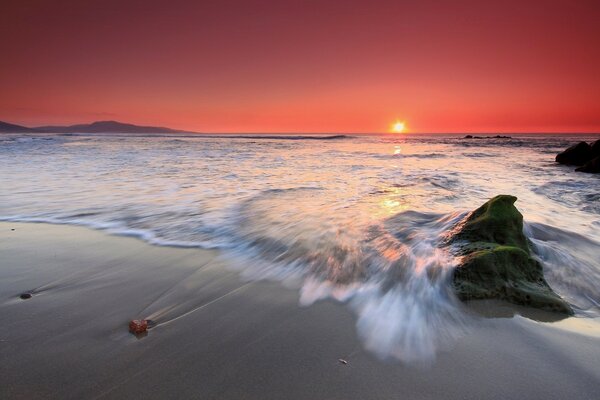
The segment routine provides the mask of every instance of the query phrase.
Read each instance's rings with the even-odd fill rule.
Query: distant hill
[[[0,133],[19,133],[34,132],[37,130],[23,126],[8,123],[0,121]]]
[[[113,121],[98,121],[90,124],[82,124],[67,126],[45,126],[33,128],[38,131],[53,133],[184,133],[187,131],[175,130],[164,127],[141,126]]]
[[[7,123],[0,121],[0,132],[5,133],[195,133],[187,131],[177,130],[164,127],[141,126],[113,121],[99,121],[88,124],[82,124],[66,126],[44,126],[31,128]]]

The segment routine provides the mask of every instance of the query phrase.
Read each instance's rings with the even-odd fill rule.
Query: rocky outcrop
[[[596,140],[591,145],[585,142],[581,142],[575,145],[570,147],[556,156],[556,162],[562,164],[580,166],[574,171],[593,173],[600,173],[600,140]]]
[[[600,139],[592,143],[591,147],[592,153],[592,157],[600,157]]]
[[[500,195],[491,199],[479,208],[471,213],[452,230],[447,242],[461,258],[460,264],[454,272],[452,281],[455,292],[461,300],[492,299],[503,300],[516,304],[567,314],[574,313],[569,305],[552,290],[544,278],[542,265],[531,257],[528,240],[523,233],[523,216],[514,205],[517,197],[506,195]]]
[[[463,139],[510,139],[513,137],[504,135],[486,136],[479,136],[467,135],[463,137],[465,138]]]
[[[589,161],[585,164],[582,166],[575,169],[575,171],[579,172],[596,173],[600,173],[600,156],[597,157]]]
[[[560,153],[556,156],[555,161],[561,164],[570,165],[582,166],[592,158],[592,147],[587,143],[583,141],[579,143],[568,148],[564,151]]]

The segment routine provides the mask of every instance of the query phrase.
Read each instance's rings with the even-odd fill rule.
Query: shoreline
[[[553,324],[541,323],[521,317],[483,318],[447,349],[440,351],[432,365],[408,365],[391,361],[381,361],[365,350],[356,332],[356,318],[346,305],[327,300],[308,307],[299,306],[299,293],[276,282],[244,281],[237,272],[227,268],[215,250],[150,245],[137,238],[113,235],[86,227],[40,223],[0,222],[0,369],[0,398],[171,398],[391,398],[400,396],[411,398],[593,398],[600,383],[600,374],[595,367],[600,354],[598,321],[573,317]],[[127,332],[128,320],[148,317],[158,324],[141,340]],[[23,291],[33,291],[33,298],[24,301],[17,297]]]

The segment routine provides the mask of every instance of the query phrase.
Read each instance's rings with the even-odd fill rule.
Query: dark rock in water
[[[463,138],[466,139],[510,139],[513,137],[509,136],[502,135],[488,136],[479,136],[467,135]]]
[[[32,294],[30,293],[22,293],[19,297],[19,298],[24,300],[26,299],[30,299],[32,296]]]
[[[591,145],[585,142],[581,142],[576,145],[569,148],[556,156],[556,161],[562,164],[575,165],[580,167],[574,170],[578,172],[595,173],[600,173],[600,140],[595,140]]]
[[[591,144],[592,153],[592,157],[594,158],[596,157],[600,157],[600,139],[598,140],[597,140]]]
[[[570,147],[556,156],[556,162],[561,164],[582,166],[592,159],[592,147],[588,143],[584,142],[579,143]]]
[[[573,314],[571,307],[554,292],[544,279],[542,265],[531,257],[528,241],[523,232],[523,217],[513,204],[518,199],[514,196],[500,195],[491,199],[469,215],[455,227],[448,241],[455,246],[458,255],[462,256],[461,262],[453,276],[454,291],[461,300],[492,299],[504,300],[513,303],[566,314]]]
[[[600,173],[600,156],[597,157],[589,161],[585,164],[582,166],[575,169],[575,171],[581,172],[594,173]]]

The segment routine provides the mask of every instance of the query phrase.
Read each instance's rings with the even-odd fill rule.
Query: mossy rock
[[[458,297],[464,301],[482,299],[501,299],[512,303],[561,313],[572,314],[570,306],[553,291],[544,279],[542,266],[522,249],[510,246],[498,246],[494,249],[477,251],[465,256],[460,267],[455,270],[453,278],[454,289]]]
[[[493,299],[504,300],[515,304],[568,314],[573,314],[571,307],[552,290],[544,278],[542,265],[531,256],[527,239],[523,233],[523,216],[514,205],[517,198],[513,196],[500,195],[493,198],[472,213],[454,229],[448,243],[454,245],[458,255],[462,256],[460,264],[453,273],[453,287],[460,300]]]
[[[491,246],[500,245],[517,247],[528,252],[529,250],[527,240],[523,232],[523,216],[516,208],[514,204],[517,199],[516,197],[507,195],[500,195],[491,199],[473,212],[456,228],[455,233],[451,239],[451,243],[460,241],[464,242],[465,250],[474,250],[479,246]]]

